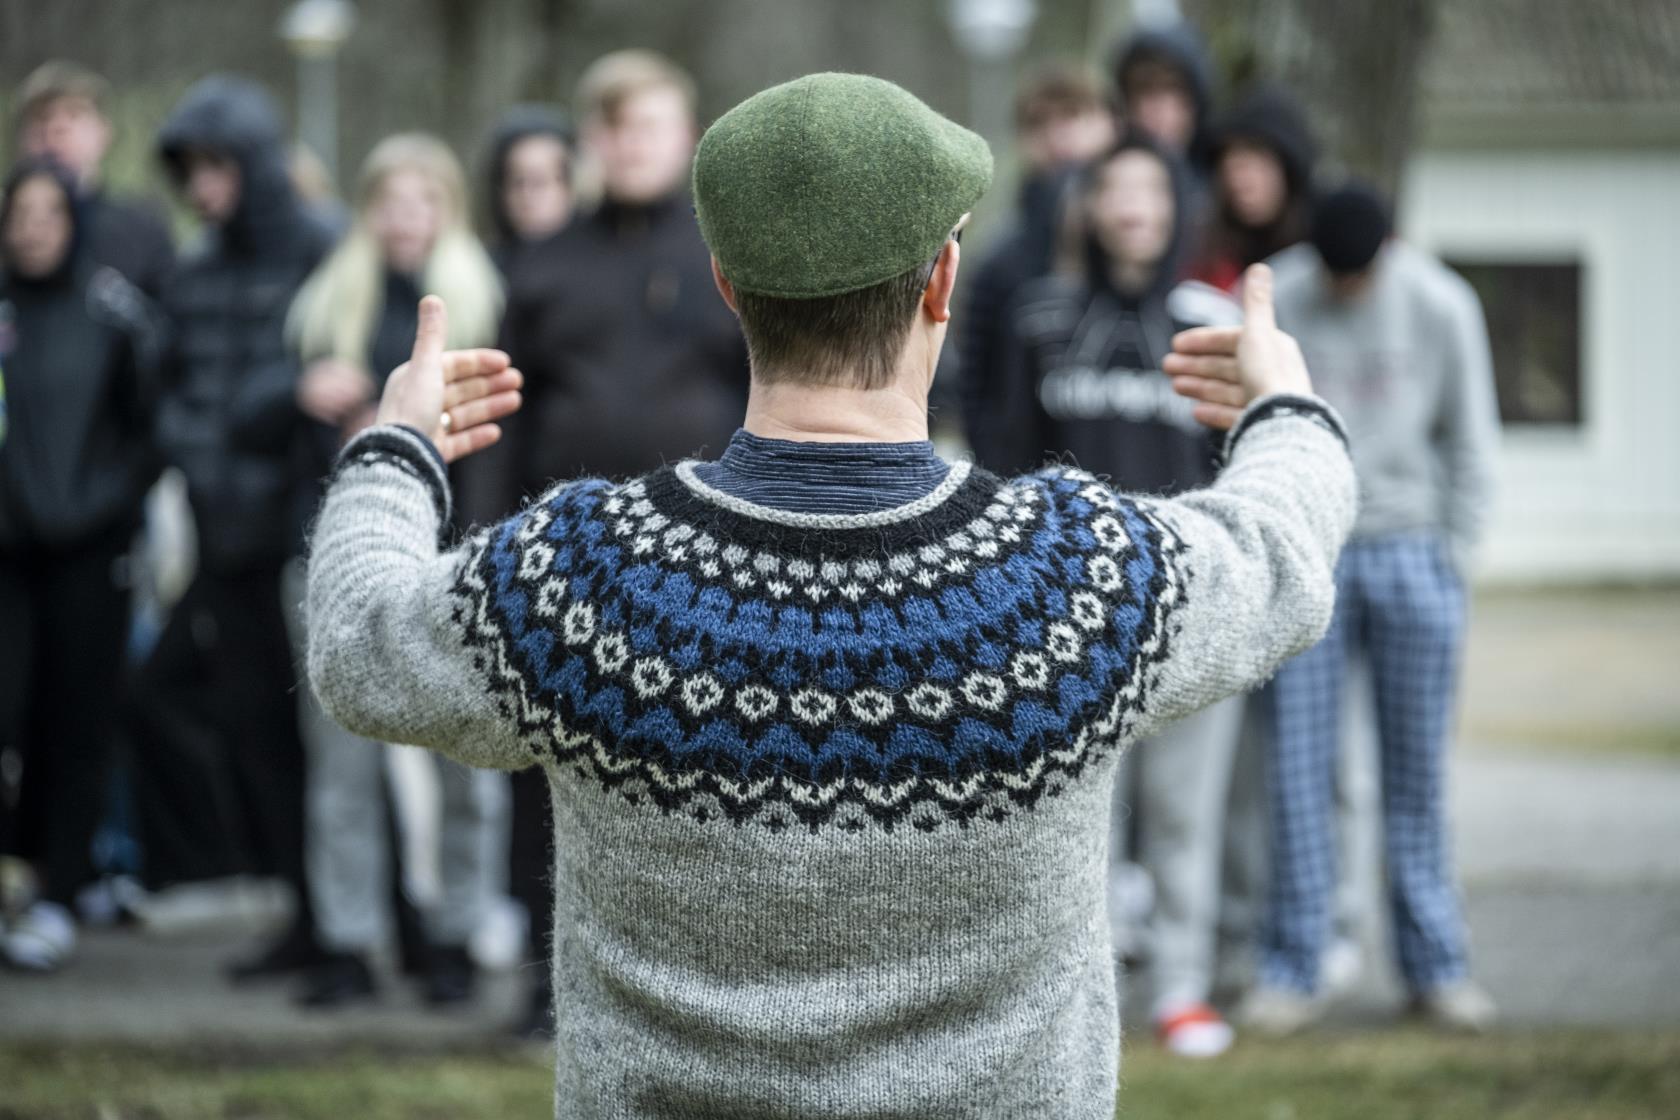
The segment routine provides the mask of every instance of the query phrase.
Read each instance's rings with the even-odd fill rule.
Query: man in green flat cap
[[[346,447],[320,517],[310,571],[310,680],[330,714],[368,738],[422,744],[478,766],[544,767],[555,805],[557,1117],[1113,1117],[1119,1033],[1104,894],[1110,794],[1117,757],[1136,737],[1260,679],[1323,633],[1332,605],[1331,567],[1353,517],[1354,482],[1338,420],[1312,393],[1297,348],[1271,323],[1269,273],[1251,275],[1245,328],[1188,331],[1167,366],[1206,422],[1230,429],[1227,466],[1215,488],[1167,500],[1133,499],[1068,466],[1009,481],[938,457],[927,440],[926,403],[960,259],[955,234],[991,176],[985,144],[887,81],[821,73],[761,92],[716,121],[698,147],[694,196],[722,295],[738,313],[754,365],[746,423],[718,460],[684,462],[632,480],[559,482],[518,515],[440,554],[450,500],[443,464],[495,441],[495,419],[517,407],[519,376],[496,351],[442,352],[443,305],[425,300],[412,361],[391,376],[378,424]]]

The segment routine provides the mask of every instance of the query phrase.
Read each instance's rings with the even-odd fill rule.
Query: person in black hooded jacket
[[[557,234],[571,219],[576,201],[573,181],[575,138],[568,122],[559,112],[539,105],[517,105],[504,112],[491,135],[486,163],[488,180],[484,206],[489,218],[484,227],[491,256],[505,277],[511,274],[525,250]]]
[[[1146,25],[1122,42],[1114,55],[1113,75],[1121,117],[1127,127],[1142,130],[1184,162],[1188,177],[1189,206],[1184,219],[1189,223],[1198,222],[1206,184],[1208,125],[1213,99],[1213,78],[1205,44],[1193,25],[1183,21]]]
[[[1285,88],[1262,84],[1249,92],[1213,126],[1208,146],[1215,176],[1214,207],[1188,274],[1224,291],[1233,291],[1246,268],[1306,238],[1311,215],[1313,173],[1318,149],[1301,105]]]
[[[1236,322],[1236,305],[1205,285],[1177,282],[1185,239],[1186,174],[1181,162],[1148,136],[1134,131],[1087,168],[1076,188],[1063,270],[1024,288],[1012,316],[1014,339],[1007,375],[1022,441],[1011,469],[1024,469],[1050,458],[1070,461],[1128,492],[1170,496],[1211,484],[1217,475],[1217,444],[1160,367],[1176,333],[1191,326]],[[1240,696],[1221,701],[1140,745],[1116,791],[1114,852],[1133,852],[1153,883],[1156,905],[1149,940],[1152,1017],[1165,1045],[1174,1052],[1202,1056],[1220,1052],[1231,1043],[1231,1030],[1210,1007],[1223,806],[1243,708]],[[1116,859],[1110,900],[1117,946],[1135,941],[1128,883],[1136,874]],[[1137,809],[1134,829],[1126,801]]]
[[[5,931],[3,953],[15,966],[48,971],[63,963],[75,947],[75,927],[70,906],[76,891],[92,876],[91,843],[103,804],[129,608],[124,562],[140,520],[142,500],[158,469],[150,434],[162,338],[158,321],[143,295],[112,269],[95,264],[86,240],[75,180],[56,163],[27,160],[9,176],[0,207],[0,363],[5,366],[9,427],[0,449],[0,716],[0,747],[19,747],[23,763],[17,821],[0,821],[8,848],[35,862],[41,876],[39,899]]]
[[[202,242],[182,259],[162,299],[177,341],[158,427],[165,452],[185,476],[199,541],[198,573],[159,643],[159,651],[196,653],[209,672],[210,719],[225,743],[253,870],[292,883],[302,904],[295,925],[270,950],[234,967],[236,977],[293,971],[318,960],[303,880],[303,759],[295,720],[295,675],[280,598],[281,568],[300,548],[297,502],[300,485],[301,413],[295,401],[300,362],[284,336],[284,322],[296,291],[330,248],[332,233],[296,195],[288,175],[280,114],[263,88],[236,76],[211,76],[186,92],[159,132],[156,148],[172,180],[204,222]],[[167,679],[177,667],[166,664],[148,670]],[[172,641],[170,631],[190,633],[192,642]]]

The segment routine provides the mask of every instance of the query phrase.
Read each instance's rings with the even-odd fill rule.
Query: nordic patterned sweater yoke
[[[591,480],[558,485],[518,515],[439,554],[449,498],[441,463],[426,439],[404,428],[372,428],[346,447],[318,524],[310,570],[310,679],[329,714],[370,739],[422,744],[479,766],[547,768],[555,809],[557,1117],[1112,1117],[1117,1083],[1118,1029],[1104,890],[1111,779],[1124,745],[1222,696],[1253,686],[1323,633],[1333,604],[1332,565],[1354,517],[1354,481],[1338,419],[1314,398],[1271,397],[1251,407],[1228,441],[1228,464],[1216,486],[1171,500],[1133,500],[1068,467],[1007,481],[957,462],[922,496],[886,509],[836,514],[772,507],[717,487],[718,466],[686,462],[622,484]]]

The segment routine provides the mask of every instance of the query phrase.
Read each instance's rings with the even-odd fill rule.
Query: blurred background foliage
[[[340,165],[348,170],[383,134],[416,127],[437,131],[474,161],[497,111],[519,100],[566,104],[582,68],[605,51],[635,45],[665,52],[697,75],[704,121],[765,86],[817,69],[866,71],[903,84],[948,115],[973,123],[988,82],[1007,100],[1016,76],[1042,60],[1079,59],[1104,70],[1114,43],[1134,19],[1166,16],[1181,5],[1140,0],[1041,0],[1019,56],[975,78],[951,28],[952,5],[944,0],[855,0],[791,3],[744,0],[359,0],[356,26],[339,59]],[[108,169],[115,186],[162,192],[149,141],[172,102],[196,79],[217,70],[241,71],[267,83],[290,111],[297,97],[297,66],[277,31],[291,0],[0,0],[0,110],[21,78],[45,58],[68,57],[106,74],[117,93],[111,110],[120,132]],[[1410,138],[1416,76],[1437,0],[1185,0],[1181,10],[1205,28],[1225,87],[1263,75],[1287,79],[1303,90],[1336,154],[1392,184]],[[987,208],[1006,206],[1014,169],[1007,136],[990,126],[1002,173]]]

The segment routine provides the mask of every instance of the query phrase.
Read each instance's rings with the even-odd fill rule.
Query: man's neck
[[[903,390],[900,382],[879,391],[783,382],[765,383],[755,378],[751,388],[744,427],[751,434],[766,438],[806,442],[889,443],[928,440],[927,397]]]

